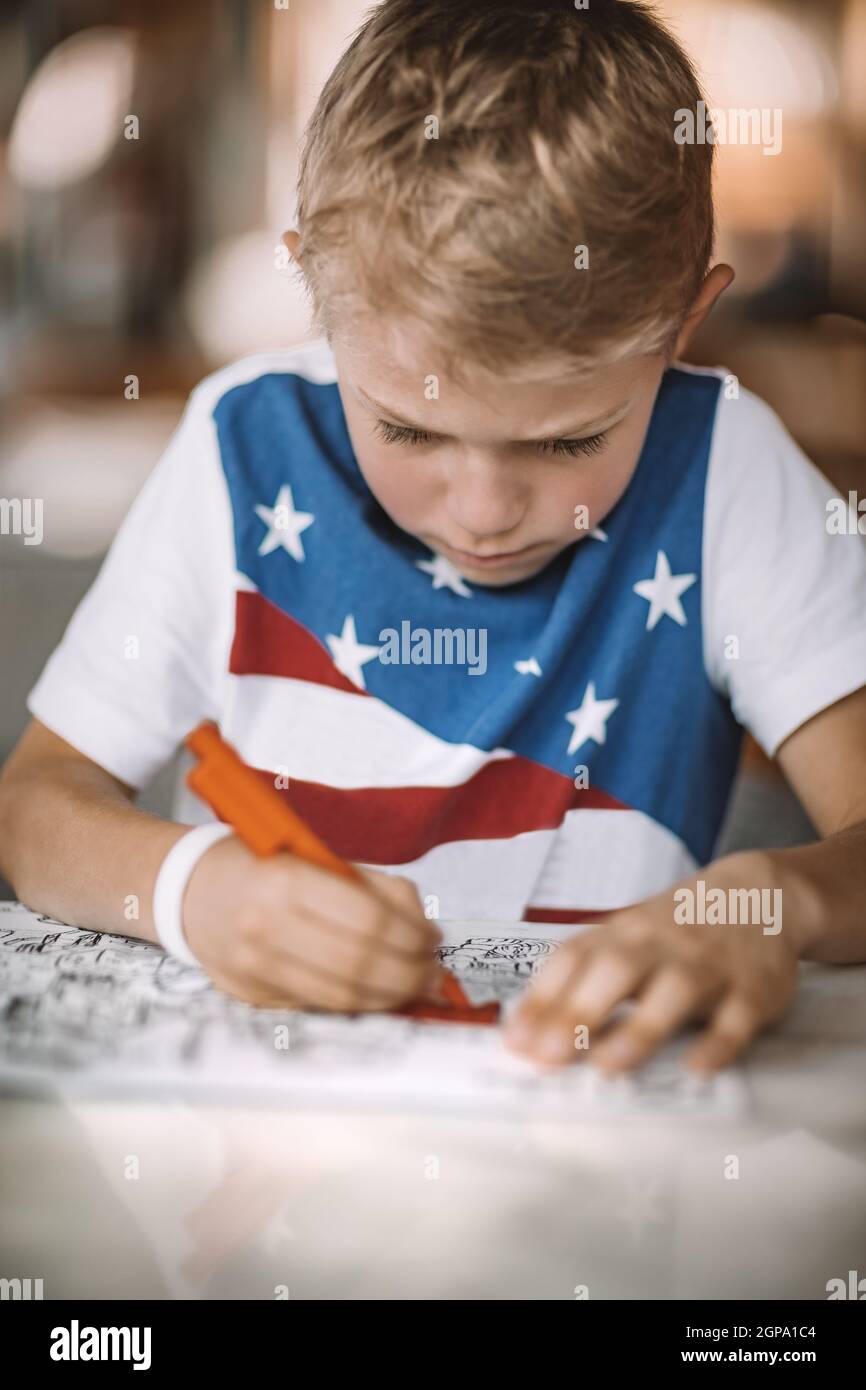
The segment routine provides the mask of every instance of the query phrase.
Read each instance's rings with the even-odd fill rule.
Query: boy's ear
[[[290,229],[283,234],[281,239],[292,257],[299,266],[300,262],[297,252],[297,249],[300,243],[300,235],[298,231],[294,229]]]
[[[730,285],[735,277],[732,267],[723,263],[714,266],[706,276],[687,316],[680,328],[673,354],[676,359],[680,357],[693,334],[702,323],[719,297]]]

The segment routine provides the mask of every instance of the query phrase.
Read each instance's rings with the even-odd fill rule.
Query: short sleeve
[[[720,397],[707,477],[703,546],[703,592],[704,660],[710,681],[730,701],[734,715],[770,756],[795,729],[822,710],[866,684],[866,546],[854,520],[841,534],[832,517],[842,505],[833,487],[801,451],[773,411],[755,395],[741,389],[739,398]]]
[[[88,757],[131,786],[142,787],[172,756],[186,734],[203,718],[216,717],[225,676],[231,619],[230,599],[234,570],[230,508],[211,414],[194,392],[170,441],[118,531],[95,582],[79,606],[27,701],[30,713]]]

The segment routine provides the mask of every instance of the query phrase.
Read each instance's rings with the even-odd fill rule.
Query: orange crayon
[[[278,793],[245,765],[234,750],[222,737],[215,723],[207,721],[197,727],[184,741],[198,761],[186,776],[188,784],[222,821],[229,824],[253,853],[265,857],[281,852],[289,852],[316,866],[358,882],[365,882],[359,870],[332,851]],[[404,1015],[466,1022],[493,1023],[498,1016],[498,1005],[473,1006],[454,975],[442,968],[439,986],[444,1003],[422,1002],[392,1011]]]

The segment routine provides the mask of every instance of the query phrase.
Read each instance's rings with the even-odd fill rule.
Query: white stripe
[[[542,869],[555,832],[547,830],[529,832],[504,840],[453,841],[436,847],[415,861],[401,865],[364,865],[377,871],[407,877],[415,883],[425,907],[434,899],[435,915],[444,919],[469,917],[486,920],[520,920],[534,883]]]
[[[560,827],[542,877],[533,887],[532,906],[612,909],[633,903],[662,890],[697,868],[697,862],[680,839],[670,830],[642,812],[634,810],[577,809],[567,812]]]
[[[568,812],[559,830],[530,831],[509,839],[456,841],[438,846],[414,862],[397,866],[365,866],[406,877],[414,881],[423,900],[432,894],[443,920],[469,916],[487,920],[518,920],[527,907],[574,910],[609,910],[630,905],[665,889],[696,868],[696,862],[677,836],[642,813],[633,811],[580,810]]]
[[[484,751],[470,745],[450,743],[438,738],[383,702],[307,681],[275,676],[245,675],[227,677],[226,711],[223,733],[247,764],[258,768],[338,788],[423,786],[448,787],[463,784],[488,763],[514,757],[508,750]]]

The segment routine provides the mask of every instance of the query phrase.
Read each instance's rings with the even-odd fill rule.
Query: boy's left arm
[[[866,686],[813,717],[787,738],[777,752],[778,762],[823,839],[809,845],[781,850],[740,852],[720,859],[656,897],[610,914],[603,924],[564,943],[528,990],[505,1027],[507,1045],[541,1062],[561,1063],[586,1055],[605,1070],[623,1070],[639,1065],[671,1035],[696,1016],[708,1022],[686,1058],[694,1070],[711,1071],[727,1065],[761,1030],[784,1015],[795,993],[799,958],[838,963],[866,962]],[[782,909],[772,921],[747,925],[677,924],[677,891],[695,887],[703,879],[706,895],[719,888],[727,895],[757,888]],[[636,1005],[625,1020],[606,1028],[614,1009],[628,999]]]

